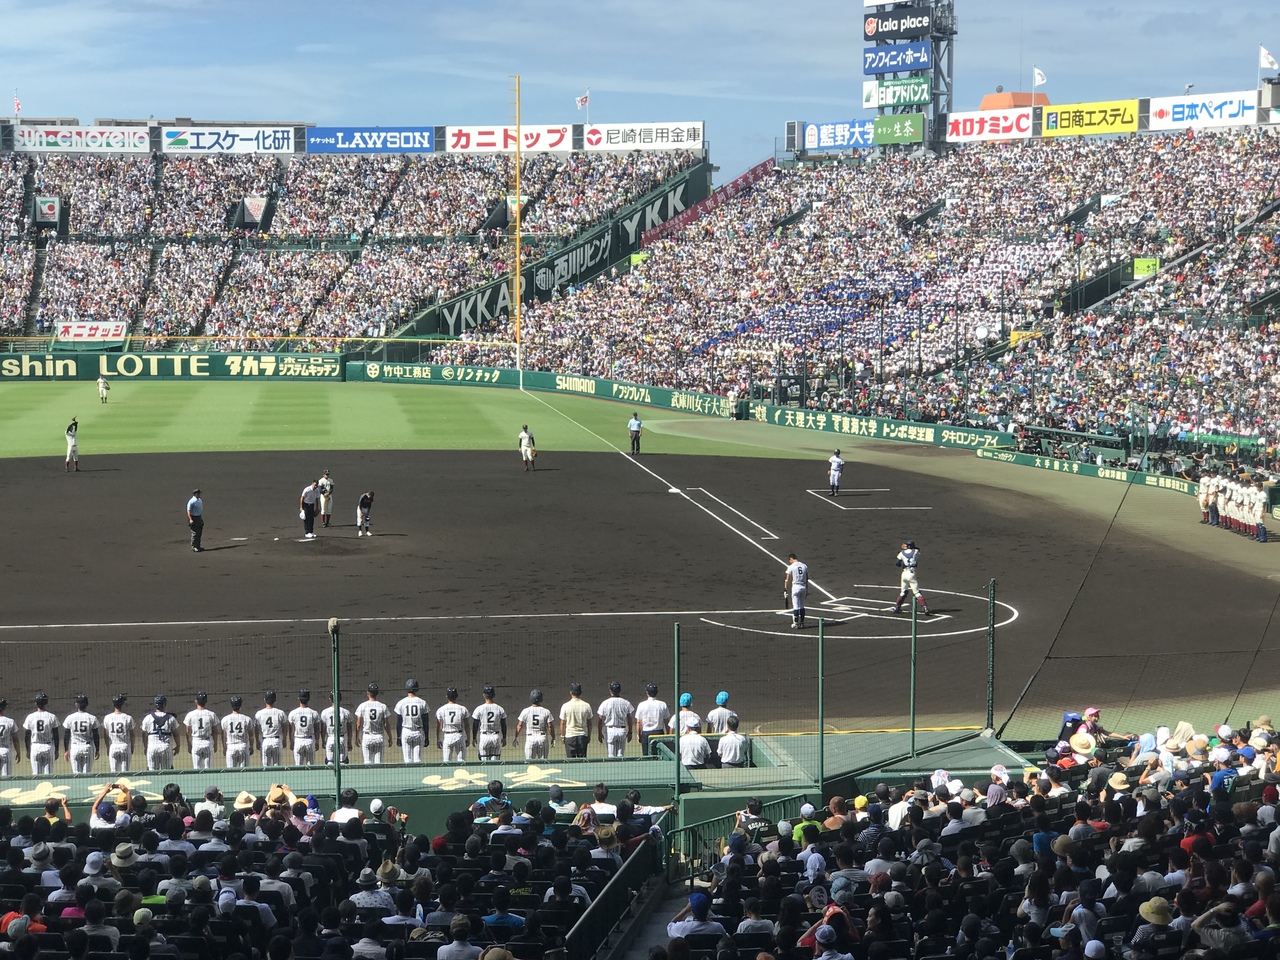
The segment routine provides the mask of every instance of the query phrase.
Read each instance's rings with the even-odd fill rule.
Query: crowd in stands
[[[31,275],[35,260],[35,247],[29,244],[15,241],[0,245],[0,335],[13,335],[21,333],[26,320],[27,302],[31,285]]]
[[[1218,957],[1272,956],[1280,931],[1280,896],[1275,879],[1280,846],[1276,817],[1279,739],[1266,715],[1240,730],[1224,726],[1199,734],[1187,722],[1137,735],[1111,733],[1102,726],[1100,710],[1092,708],[1063,722],[1062,740],[1046,751],[1044,763],[1012,771],[999,764],[969,785],[942,770],[899,788],[880,783],[866,796],[830,798],[824,810],[806,802],[790,821],[771,822],[758,799],[741,811],[719,861],[698,882],[699,890],[667,927],[671,941],[650,958],[748,957],[880,960],[947,956],[975,960],[1076,960],[1083,957],[1132,960],[1190,955]]]
[[[15,154],[0,155],[0,239],[20,235],[24,232],[23,213],[23,206],[25,191],[25,177],[28,167],[26,158]]]
[[[231,801],[215,785],[190,800],[172,783],[153,799],[116,783],[105,784],[86,818],[75,819],[64,798],[51,797],[41,815],[15,818],[10,807],[0,807],[0,842],[6,861],[0,872],[0,950],[20,960],[147,960],[153,956],[183,960],[432,960],[534,960],[563,943],[568,931],[627,857],[653,854],[642,846],[648,838],[662,839],[655,823],[667,808],[642,805],[637,790],[611,801],[607,785],[597,784],[580,810],[556,787],[516,808],[506,795],[502,781],[493,780],[482,797],[450,814],[444,824],[416,829],[407,816],[376,798],[363,805],[357,791],[346,788],[327,817],[315,796],[298,797],[283,784],[272,784],[258,797],[244,790]]]
[[[233,255],[233,248],[227,244],[202,244],[171,242],[162,246],[154,275],[149,288],[139,332],[149,337],[178,337],[191,334],[200,329],[207,311],[212,307],[219,282],[224,275]],[[164,341],[156,339],[151,348],[161,345]]]
[[[220,338],[217,348],[226,350],[261,349],[278,337],[296,335],[311,312],[329,293],[351,261],[352,254],[333,252],[318,253],[275,250],[250,249],[242,251],[205,323],[205,335]]]
[[[120,157],[100,155],[73,156],[52,155],[36,157],[32,166],[35,196],[58,196],[69,206],[68,229],[73,233],[102,237],[127,238],[145,234],[148,230],[155,202],[154,165],[150,157]]]
[[[272,233],[283,236],[322,236],[341,237],[360,236],[370,229],[399,181],[405,158],[399,154],[350,156],[308,155],[293,158],[285,171],[272,224]]]
[[[164,236],[209,237],[224,236],[229,233],[229,211],[246,197],[266,197],[280,179],[279,163],[274,156],[245,154],[190,157],[167,157],[163,159],[161,181],[153,232]]]
[[[140,306],[148,271],[150,246],[126,242],[110,244],[55,242],[47,247],[36,329],[46,333],[63,321],[132,322]]]

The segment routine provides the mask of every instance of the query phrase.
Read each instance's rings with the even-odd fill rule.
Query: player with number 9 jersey
[[[310,690],[305,688],[299,691],[299,705],[287,715],[288,730],[291,735],[294,756],[296,765],[313,765],[315,761],[316,743],[320,721],[320,714],[309,706]]]

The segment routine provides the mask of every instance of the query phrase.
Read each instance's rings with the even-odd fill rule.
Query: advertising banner
[[[13,127],[14,142],[13,149],[17,152],[68,153],[148,153],[150,149],[150,135],[147,127],[47,127],[18,125]]]
[[[890,107],[927,104],[931,99],[931,79],[926,77],[879,80],[864,80],[863,85],[863,96],[862,105],[864,109],[876,109],[882,107]]]
[[[948,115],[947,141],[951,143],[1030,138],[1032,130],[1032,107],[1000,110],[957,112]]]
[[[775,168],[775,161],[771,158],[756,165],[729,183],[713,192],[709,197],[689,207],[659,226],[643,231],[641,245],[646,246],[660,239],[673,234],[744,193],[753,185],[768,176]]]
[[[803,148],[805,152],[867,148],[874,146],[874,119],[825,123],[804,123]]]
[[[867,14],[864,19],[864,41],[914,39],[927,36],[931,33],[932,9],[927,7],[901,7]]]
[[[294,152],[293,127],[193,127],[189,128],[163,128],[162,133],[162,151],[167,154],[208,154],[212,153],[235,154],[270,153],[290,154]]]
[[[55,338],[59,340],[74,341],[123,341],[128,334],[129,322],[115,322],[103,323],[84,321],[60,322],[55,329]]]
[[[336,354],[212,353],[208,354],[174,353],[131,353],[78,353],[71,355],[37,354],[8,354],[0,357],[0,380],[96,380],[100,375],[129,379],[316,379],[338,382],[343,379],[343,356]]]
[[[447,152],[474,154],[513,153],[516,149],[517,135],[515,126],[446,126],[446,138],[443,147]],[[522,124],[519,133],[521,152],[570,152],[572,148],[572,128],[569,124],[551,125],[536,125]]]
[[[910,72],[931,69],[933,64],[931,46],[929,40],[902,44],[868,47],[863,49],[863,75],[872,75],[895,72]]]
[[[1160,268],[1160,258],[1134,258],[1132,262],[1134,280],[1146,279],[1156,274]]]
[[[874,119],[873,136],[874,143],[879,145],[923,142],[924,115],[919,113],[913,114],[899,114],[878,116]]]
[[[306,148],[308,153],[367,154],[392,153],[434,153],[434,127],[424,126],[405,126],[401,127],[313,127],[306,131]]]
[[[704,124],[700,122],[669,122],[665,123],[642,123],[596,124],[587,126],[584,131],[585,151],[592,152],[643,150],[679,150],[700,151],[704,150]]]
[[[1178,478],[1129,470],[1117,467],[1110,467],[1006,450],[978,449],[975,454],[978,458],[1031,467],[1052,472],[1152,487],[1191,496],[1197,496],[1197,484]]]
[[[1108,134],[1138,131],[1138,99],[1094,102],[1041,107],[1042,117],[1041,136],[1048,137]]]
[[[1150,98],[1148,129],[1191,129],[1247,125],[1255,125],[1258,119],[1258,91],[1242,91],[1229,93]]]
[[[534,265],[533,280],[536,293],[541,299],[549,298],[552,292],[565,285],[579,283],[597,275],[615,259],[613,242],[615,230],[612,223],[589,233],[566,248],[558,251]]]
[[[36,196],[34,207],[34,221],[37,227],[56,227],[59,222],[61,210],[61,198],[57,196]]]

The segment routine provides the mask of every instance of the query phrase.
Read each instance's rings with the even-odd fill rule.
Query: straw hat
[[[1097,746],[1095,738],[1091,735],[1085,732],[1078,732],[1069,738],[1069,743],[1073,751],[1083,754],[1093,753]]]
[[[1107,781],[1108,786],[1113,790],[1125,790],[1129,789],[1129,782],[1127,776],[1123,773],[1118,771],[1111,774]]]
[[[242,812],[247,812],[251,810],[258,797],[245,790],[241,790],[234,801],[234,810]]]
[[[1164,897],[1155,897],[1142,904],[1139,908],[1139,913],[1142,918],[1153,924],[1166,926],[1170,924],[1172,919],[1168,902]]]
[[[618,841],[615,830],[614,825],[604,825],[597,828],[595,835],[600,849],[605,850],[612,849],[618,845]]]

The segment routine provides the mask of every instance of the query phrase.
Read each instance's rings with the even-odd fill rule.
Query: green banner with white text
[[[96,380],[100,377],[128,380],[159,379],[163,380],[316,379],[339,382],[343,379],[343,357],[339,354],[195,353],[157,352],[153,353],[78,352],[71,354],[0,354],[0,381]]]
[[[1025,466],[1057,473],[1114,481],[1164,489],[1190,496],[1197,496],[1197,483],[1180,478],[1129,470],[1124,468],[1099,466],[1095,464],[1004,450],[979,449],[976,454],[979,458]]]

